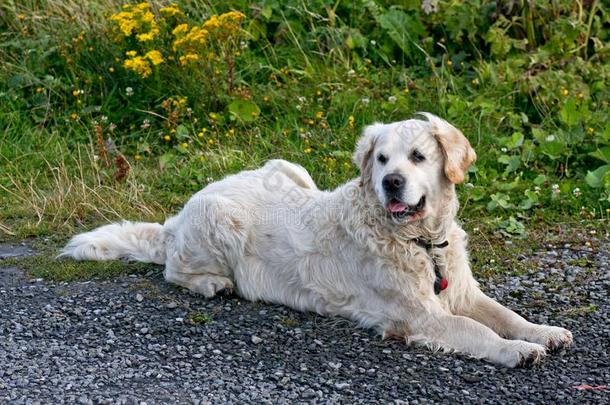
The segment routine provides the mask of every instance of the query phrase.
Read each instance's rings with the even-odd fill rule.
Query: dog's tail
[[[155,223],[143,223],[124,221],[123,222],[106,225],[89,232],[79,234],[73,237],[64,248],[58,257],[71,257],[77,260],[87,260],[104,261],[122,258],[143,262],[150,262],[164,265],[166,256],[165,245],[165,237],[162,225]]]

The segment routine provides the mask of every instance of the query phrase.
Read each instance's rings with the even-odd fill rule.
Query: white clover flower
[[[355,70],[352,69],[348,71],[347,74],[348,76],[352,77],[356,75],[356,74]]]
[[[125,90],[125,94],[129,97],[133,95],[134,93],[134,91],[132,87],[127,87]]]
[[[553,184],[552,187],[552,192],[554,195],[558,195],[560,192],[559,185],[557,184]]]
[[[423,0],[422,5],[421,7],[425,14],[429,14],[434,13],[438,11],[438,1],[440,0]]]
[[[501,151],[504,153],[505,153],[509,150],[505,147],[504,147],[500,149],[502,150]]]
[[[550,142],[555,140],[555,136],[553,135],[549,135],[544,139],[549,142]]]
[[[542,189],[538,186],[535,186],[534,188],[534,192],[537,194],[539,194],[541,190]]]
[[[364,98],[362,98],[361,101],[363,105],[368,106],[370,102],[370,99],[366,97]]]
[[[100,118],[100,121],[104,123],[108,121],[108,117],[104,115],[103,114]]]
[[[398,99],[394,96],[390,96],[389,98],[388,96],[388,102],[392,103],[390,104],[395,104],[397,100]]]
[[[302,104],[306,102],[307,101],[306,97],[302,96],[299,96],[297,99],[299,102],[300,103]]]
[[[150,126],[150,121],[147,119],[145,119],[142,124],[141,127],[143,129],[148,129]]]
[[[378,43],[374,40],[371,40],[370,43],[370,44],[374,46]]]
[[[573,194],[575,197],[579,197],[582,194],[580,189],[577,187],[573,189]]]

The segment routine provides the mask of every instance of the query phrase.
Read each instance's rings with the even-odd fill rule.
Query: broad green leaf
[[[509,139],[506,146],[511,149],[514,149],[519,147],[523,144],[524,138],[524,134],[520,132],[516,132],[512,134],[512,135]]]
[[[392,9],[378,17],[378,21],[381,27],[386,30],[388,35],[407,57],[413,59],[413,52],[419,52],[417,46],[419,39],[425,35],[426,31],[419,19],[407,14],[400,10],[396,9]]]
[[[272,5],[268,4],[261,9],[261,15],[267,20],[269,20],[271,17],[273,13],[273,9]]]
[[[525,198],[519,203],[518,208],[522,210],[528,210],[532,208],[534,201],[533,201],[529,198]]]
[[[606,126],[602,135],[604,140],[608,142],[610,142],[610,121]]]
[[[175,160],[175,156],[172,152],[167,152],[159,157],[159,166],[162,171],[164,169]]]
[[[588,171],[587,175],[586,175],[585,179],[587,183],[590,187],[597,188],[603,186],[604,182],[604,178],[610,170],[610,165],[605,165],[600,167],[593,171]]]
[[[255,120],[260,114],[260,108],[253,102],[249,100],[244,100],[238,99],[230,103],[228,107],[230,113],[235,117],[245,122],[251,122]]]
[[[566,148],[562,142],[558,141],[551,141],[549,142],[545,142],[541,143],[540,148],[543,153],[553,159],[557,159],[560,158]]]
[[[534,184],[539,186],[546,182],[547,179],[545,175],[539,175],[533,180]]]
[[[569,126],[573,126],[581,119],[581,115],[577,108],[576,101],[574,98],[570,98],[563,106],[560,112],[560,118],[563,122]]]
[[[599,149],[593,152],[589,153],[589,155],[601,160],[606,163],[610,163],[610,146],[606,146],[606,147],[599,148]]]
[[[180,124],[182,125],[178,125],[176,129],[176,136],[179,140],[180,139],[188,138],[189,134],[189,132],[185,125]]]

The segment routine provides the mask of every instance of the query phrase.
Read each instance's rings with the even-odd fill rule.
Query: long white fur
[[[126,222],[108,225],[74,237],[60,254],[80,260],[112,260],[120,257],[165,264],[165,279],[211,298],[220,290],[234,288],[245,299],[284,304],[294,309],[347,317],[366,327],[375,327],[385,336],[393,336],[430,347],[461,352],[511,367],[529,358],[536,362],[546,354],[546,347],[569,345],[572,340],[570,332],[561,328],[532,324],[484,295],[471,274],[466,247],[466,235],[455,219],[458,206],[453,179],[463,179],[463,173],[476,157],[466,138],[448,122],[426,113],[427,120],[411,120],[368,127],[357,146],[353,161],[361,167],[361,177],[330,191],[320,191],[303,167],[281,160],[272,160],[260,169],[238,173],[206,187],[191,198],[180,213],[166,221],[164,225]],[[425,217],[410,221],[394,221],[385,208],[387,202],[381,182],[387,173],[401,173],[406,179],[404,201],[414,205],[422,195],[426,195]],[[448,248],[434,248],[431,253],[441,266],[450,286],[438,295],[433,292],[434,271],[431,258],[427,251],[411,241],[418,236],[436,243],[448,240]],[[426,155],[425,162],[415,163],[408,156],[414,147]],[[391,159],[383,166],[376,158],[378,153],[385,153]]]

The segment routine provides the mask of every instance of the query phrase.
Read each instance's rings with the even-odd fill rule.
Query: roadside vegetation
[[[0,4],[0,234],[2,239],[49,238],[59,243],[77,230],[122,218],[159,221],[178,210],[192,193],[227,174],[257,166],[271,158],[283,158],[302,164],[322,188],[331,188],[358,174],[350,155],[362,127],[373,122],[407,119],[420,110],[435,113],[462,129],[479,155],[460,191],[461,215],[476,241],[500,236],[519,239],[543,234],[558,223],[585,231],[607,229],[610,212],[610,121],[607,114],[610,97],[610,14],[598,0],[512,1],[333,1],[325,0],[195,1],[127,3],[117,0],[78,1],[74,0],[7,0]]]

